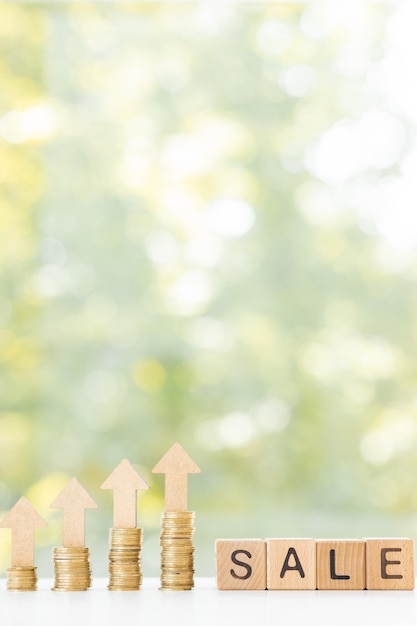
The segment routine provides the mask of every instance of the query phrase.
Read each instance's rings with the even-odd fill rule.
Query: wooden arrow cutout
[[[126,458],[119,463],[119,464],[102,484],[100,488],[113,490],[113,524],[114,528],[136,528],[137,522],[137,490],[149,490],[149,486]]]
[[[185,451],[179,443],[175,443],[167,452],[152,470],[153,473],[165,473],[165,511],[187,511],[188,477],[188,473],[198,473],[201,471],[198,467]]]
[[[50,508],[62,508],[62,543],[63,547],[84,547],[85,539],[85,508],[97,508],[97,504],[92,499],[76,478],[71,478],[67,484],[50,506]]]
[[[0,528],[12,528],[12,556],[11,561],[12,567],[34,567],[34,529],[37,527],[47,527],[47,523],[38,513],[25,497],[21,497],[13,507],[0,522]]]

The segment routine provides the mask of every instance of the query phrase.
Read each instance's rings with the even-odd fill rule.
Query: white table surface
[[[217,591],[214,578],[196,578],[194,590],[182,592],[160,591],[158,578],[144,579],[142,590],[134,592],[111,592],[106,589],[107,579],[95,579],[92,588],[85,592],[51,592],[52,580],[39,579],[37,592],[8,592],[4,578],[0,586],[0,608],[1,624],[9,626],[49,626],[60,625],[122,626],[131,624],[137,626],[249,626],[306,625],[316,624],[332,626],[343,624],[358,626],[367,625],[388,626],[417,625],[417,591],[353,591],[349,592],[323,591]]]

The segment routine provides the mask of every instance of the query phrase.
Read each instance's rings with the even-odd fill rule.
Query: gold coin
[[[91,570],[89,560],[89,549],[85,547],[72,548],[62,547],[58,547],[53,549],[54,577],[54,585],[53,590],[60,591],[83,591],[88,589],[91,585]]]
[[[26,566],[15,566],[7,569],[7,589],[11,591],[35,591],[37,588],[37,580],[36,567]]]
[[[143,533],[142,529],[134,528],[125,529],[113,528],[109,530],[109,542],[110,548],[108,557],[109,559],[109,578],[108,589],[112,591],[131,591],[140,589],[142,581],[140,552],[142,547],[142,541]]]
[[[161,555],[161,589],[176,591],[193,589],[194,584],[194,548],[193,544],[194,524],[194,520],[195,516],[194,512],[164,512],[161,517],[161,533],[160,537]]]

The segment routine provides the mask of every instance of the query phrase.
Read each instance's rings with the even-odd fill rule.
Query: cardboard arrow
[[[113,490],[113,528],[136,528],[137,522],[137,490],[149,490],[149,486],[126,458],[119,463],[119,464],[102,484],[100,489],[109,489]]]
[[[50,508],[62,508],[62,543],[63,547],[84,547],[85,539],[85,508],[97,508],[97,504],[92,499],[76,478],[71,478],[67,484],[50,506]]]
[[[179,443],[175,443],[167,452],[152,470],[153,473],[165,473],[165,511],[187,511],[188,477],[188,473],[198,473],[201,471],[198,467],[185,451]]]
[[[37,527],[47,527],[47,523],[38,513],[25,497],[21,497],[13,507],[0,522],[0,528],[12,528],[12,556],[11,561],[12,567],[34,567],[34,529]]]

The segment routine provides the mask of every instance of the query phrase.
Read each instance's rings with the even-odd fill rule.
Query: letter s
[[[252,568],[249,564],[239,560],[236,555],[243,554],[249,558],[253,558],[250,552],[246,550],[236,550],[232,552],[231,559],[234,564],[243,567],[247,572],[243,575],[237,575],[233,568],[230,571],[232,577],[241,580],[245,580],[249,578],[252,574]]]

